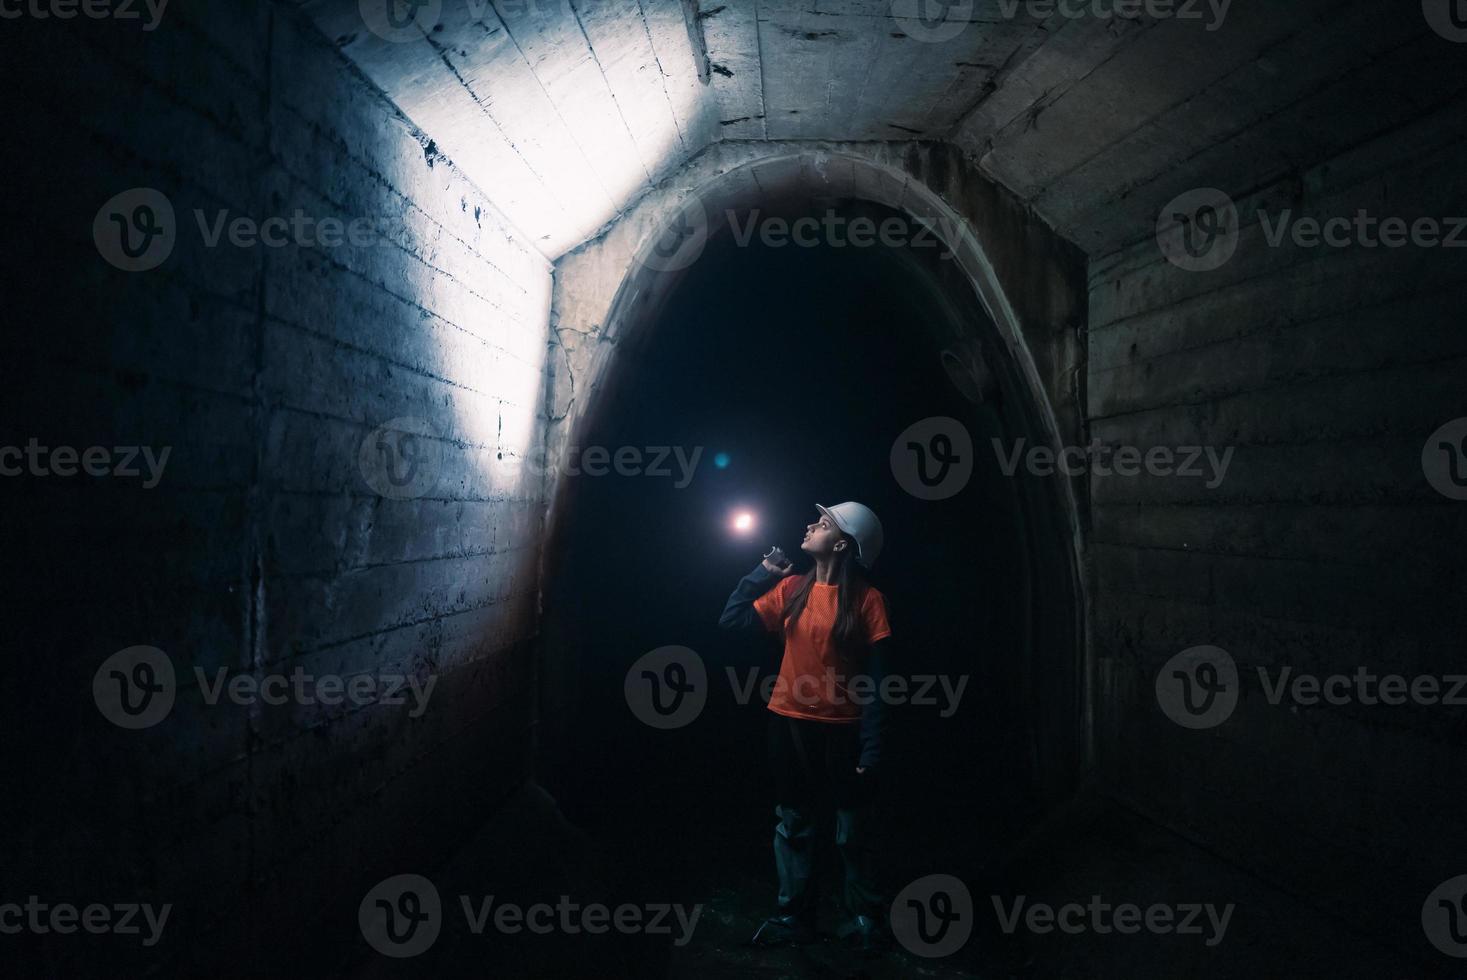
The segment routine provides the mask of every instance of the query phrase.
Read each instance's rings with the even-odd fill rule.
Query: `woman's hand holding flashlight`
[[[792,573],[793,565],[785,556],[781,549],[776,546],[772,548],[770,552],[763,557],[762,565],[767,570],[778,577],[782,577]]]

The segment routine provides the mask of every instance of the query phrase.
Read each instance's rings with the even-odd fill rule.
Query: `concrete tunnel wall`
[[[7,804],[27,812],[6,878],[42,895],[172,903],[169,951],[181,973],[213,972],[222,950],[240,972],[283,953],[314,924],[279,909],[338,913],[390,872],[430,871],[528,770],[543,483],[523,461],[543,436],[543,378],[551,265],[498,215],[493,204],[310,25],[280,4],[170,7],[168,29],[150,33],[95,30],[85,19],[18,26],[8,56],[32,66],[14,91],[14,137],[49,147],[10,175],[36,212],[19,220],[56,230],[29,261],[72,277],[68,290],[17,284],[11,312],[34,309],[38,329],[13,330],[8,369],[51,381],[14,409],[44,444],[171,446],[164,477],[149,491],[123,480],[35,480],[24,527],[12,526],[11,562],[62,568],[36,585],[20,617],[16,649],[32,651],[20,726],[48,745],[11,744],[32,793]],[[403,675],[436,683],[425,706],[206,703],[193,669],[258,680],[274,674]],[[154,727],[132,732],[109,725],[92,703],[92,676],[112,653],[142,643],[164,651],[179,678],[176,703]],[[92,240],[93,215],[117,192],[152,187],[172,202],[178,233],[170,255],[154,270],[126,273],[104,262]],[[385,234],[366,246],[205,246],[193,210],[239,216],[391,219]],[[361,456],[377,426],[402,416],[420,420],[434,467],[427,482],[383,495]],[[25,769],[32,756],[77,774],[62,781]],[[90,109],[73,129],[53,125],[84,101]]]
[[[1382,134],[1344,146],[1323,145],[1292,172],[1233,196],[1239,216],[1236,251],[1217,269],[1187,272],[1162,256],[1151,225],[1113,231],[1130,244],[1091,256],[1087,425],[1107,445],[1232,447],[1227,478],[1211,489],[1198,480],[1148,476],[1091,479],[1092,636],[1100,676],[1095,701],[1104,785],[1136,808],[1284,888],[1408,949],[1420,947],[1420,903],[1443,878],[1467,868],[1467,846],[1460,833],[1443,834],[1440,819],[1467,806],[1467,767],[1459,706],[1271,703],[1259,674],[1353,675],[1359,669],[1403,676],[1461,674],[1467,586],[1461,559],[1467,511],[1431,486],[1423,472],[1423,450],[1439,426],[1464,414],[1463,266],[1461,248],[1301,245],[1286,233],[1272,246],[1265,231],[1286,220],[1397,216],[1406,222],[1467,214],[1467,120],[1460,97],[1413,87],[1410,79],[1372,75],[1356,82],[1375,91],[1398,84],[1412,96],[1371,106],[1393,115]],[[1242,690],[1232,714],[1213,728],[1188,732],[1158,711],[1155,678],[1170,656],[1200,644],[1222,648],[1236,662]]]

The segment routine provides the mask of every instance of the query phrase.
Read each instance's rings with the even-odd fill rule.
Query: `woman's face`
[[[843,551],[846,546],[843,542],[843,534],[830,518],[821,513],[815,521],[807,526],[807,530],[801,545],[803,551],[813,556],[827,556],[835,554],[839,550]]]

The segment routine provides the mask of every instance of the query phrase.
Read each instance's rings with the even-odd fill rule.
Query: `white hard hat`
[[[875,513],[867,507],[857,502],[847,501],[829,508],[817,503],[817,509],[832,520],[838,528],[855,539],[857,546],[857,561],[867,569],[871,569],[882,548],[884,538],[881,524]]]

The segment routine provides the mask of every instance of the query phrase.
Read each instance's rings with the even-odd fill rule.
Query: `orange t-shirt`
[[[863,703],[874,695],[869,680],[852,695],[847,692],[850,671],[841,668],[832,633],[836,617],[839,586],[813,582],[806,605],[794,627],[787,633],[780,672],[768,705],[769,710],[791,717],[829,722],[845,723],[859,721]],[[766,630],[779,631],[782,627],[782,612],[788,596],[793,593],[801,576],[789,575],[752,604]],[[867,644],[891,636],[883,594],[868,585],[859,613]]]

